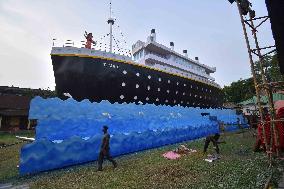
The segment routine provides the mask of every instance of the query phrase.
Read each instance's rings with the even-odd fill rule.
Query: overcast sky
[[[113,0],[113,10],[119,26],[124,34],[129,49],[138,40],[145,41],[152,28],[156,29],[158,42],[168,46],[170,41],[175,41],[175,50],[181,53],[184,48],[188,50],[189,57],[193,58],[197,56],[203,64],[218,68],[213,76],[220,85],[226,85],[241,78],[246,78],[250,76],[250,71],[247,52],[238,13],[235,4],[231,5],[227,0],[143,0]],[[109,28],[106,22],[109,12],[107,0],[0,0],[0,85],[36,88],[55,88],[55,84],[50,54],[53,38],[62,40],[73,39],[76,43],[84,39],[83,34],[85,30],[92,32],[95,38],[99,38],[107,34]],[[270,45],[274,43],[271,32],[269,22],[259,31],[260,44]],[[268,14],[263,0],[251,0],[259,17]]]

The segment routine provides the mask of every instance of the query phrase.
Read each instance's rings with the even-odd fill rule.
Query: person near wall
[[[102,166],[104,158],[105,158],[111,162],[113,165],[115,169],[117,166],[117,164],[115,160],[114,161],[110,154],[110,146],[109,144],[110,140],[110,136],[108,132],[108,126],[103,126],[103,130],[102,130],[104,134],[102,141],[102,142],[99,155],[98,162],[98,171],[102,171]]]

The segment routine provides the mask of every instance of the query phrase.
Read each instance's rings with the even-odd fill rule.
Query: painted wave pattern
[[[87,100],[79,102],[72,99],[64,101],[57,98],[47,99],[37,97],[32,100],[30,108],[30,119],[38,119],[38,124],[36,128],[36,139],[33,143],[25,145],[21,150],[20,165],[20,174],[34,173],[63,167],[76,164],[97,160],[98,155],[101,142],[102,132],[101,130],[103,125],[108,125],[111,136],[111,154],[115,156],[175,143],[199,138],[219,132],[218,122],[222,121],[227,124],[234,124],[239,117],[242,123],[245,128],[247,124],[245,119],[232,110],[187,108],[177,106],[173,107],[169,106],[157,106],[149,104],[144,105],[128,104],[112,104],[107,101],[103,101],[99,103],[91,103]],[[210,116],[216,116],[215,119],[209,119],[209,116],[202,116],[201,113],[210,113]],[[227,128],[229,130],[235,130],[239,128],[235,125]]]

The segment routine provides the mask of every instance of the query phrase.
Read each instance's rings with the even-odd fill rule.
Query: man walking
[[[98,171],[102,171],[102,165],[104,157],[111,162],[112,162],[112,163],[115,169],[117,167],[117,163],[114,161],[110,155],[110,148],[109,146],[110,136],[108,132],[108,128],[107,126],[103,126],[103,130],[102,130],[104,134],[102,141],[101,147],[98,160]]]

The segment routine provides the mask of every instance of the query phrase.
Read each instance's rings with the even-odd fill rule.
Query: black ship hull
[[[113,59],[109,59],[102,57],[83,57],[72,55],[51,55],[55,79],[56,85],[56,89],[58,96],[64,98],[64,93],[69,93],[75,100],[80,101],[84,99],[88,99],[92,101],[100,102],[102,100],[107,100],[112,103],[117,102],[121,103],[126,102],[144,103],[168,105],[174,106],[178,104],[185,107],[217,108],[222,106],[223,100],[223,95],[221,89],[210,85],[176,75],[160,71],[136,64]]]

